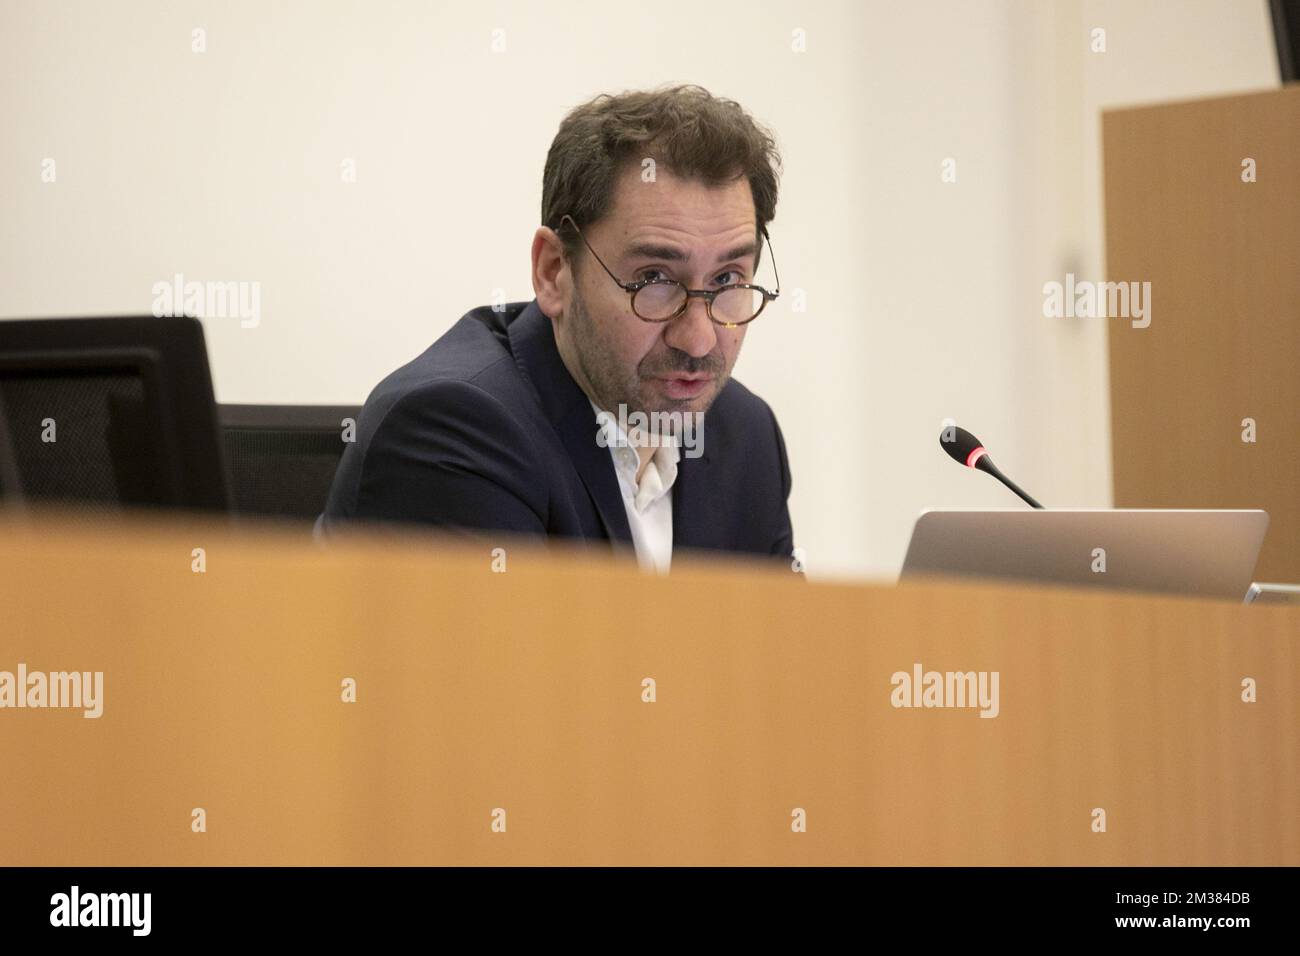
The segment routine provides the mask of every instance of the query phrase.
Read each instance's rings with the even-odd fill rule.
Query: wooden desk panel
[[[738,565],[702,565],[659,579],[586,556],[551,557],[507,542],[507,573],[492,573],[488,542],[438,550],[409,539],[355,540],[323,550],[285,534],[111,523],[38,529],[0,528],[0,669],[103,670],[104,715],[90,720],[73,711],[0,709],[0,863],[61,865],[232,864],[1300,864],[1299,609],[972,585],[891,587],[810,585],[781,572]],[[891,675],[918,662],[928,670],[998,670],[1000,713],[891,706]],[[1258,679],[1258,702],[1240,702],[1242,677]],[[207,833],[191,833],[191,809],[206,809]],[[357,703],[340,701],[344,677],[358,680]],[[1091,832],[1092,808],[1106,808],[1107,833]],[[207,572],[191,572],[191,549],[206,549]],[[791,832],[792,809],[807,811],[807,833]],[[644,677],[657,681],[657,702],[642,702]],[[491,832],[493,809],[506,809],[506,832]]]
[[[1103,118],[1107,276],[1112,281],[1151,282],[1151,326],[1136,329],[1125,319],[1108,320],[1115,507],[1262,508],[1270,513],[1270,526],[1254,578],[1265,581],[1300,582],[1300,249],[1300,86],[1280,90],[1107,112]],[[1242,162],[1255,161],[1255,182],[1242,182]],[[1243,442],[1243,421],[1255,420],[1255,442]]]

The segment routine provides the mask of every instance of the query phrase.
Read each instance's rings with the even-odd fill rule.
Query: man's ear
[[[548,227],[542,226],[535,233],[532,246],[532,280],[534,291],[540,310],[554,320],[564,312],[572,286],[572,275],[565,257],[563,244],[556,232]]]

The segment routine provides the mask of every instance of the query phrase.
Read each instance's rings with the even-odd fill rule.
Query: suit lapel
[[[598,427],[588,398],[569,373],[556,347],[551,320],[541,312],[534,300],[508,325],[508,334],[516,363],[524,377],[532,384],[545,413],[558,435],[600,519],[605,535],[612,540],[631,543],[631,532],[609,449],[597,444]]]
[[[557,431],[571,459],[599,514],[607,536],[616,540],[631,543],[632,539],[625,506],[609,448],[598,445],[596,438],[598,431],[595,414],[585,394],[579,389],[580,399],[575,402],[557,425]]]

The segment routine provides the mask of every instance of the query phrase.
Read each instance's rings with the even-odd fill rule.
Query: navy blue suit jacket
[[[346,448],[331,488],[323,521],[327,529],[352,520],[412,522],[443,528],[607,541],[618,550],[631,547],[630,529],[609,448],[598,445],[596,413],[558,354],[551,323],[534,302],[507,304],[500,312],[486,306],[470,311],[419,357],[387,376],[369,395],[357,423],[356,440]],[[794,547],[787,501],[792,481],[781,431],[768,405],[736,381],[730,379],[704,417],[700,457],[682,457],[673,490],[673,549],[704,549],[789,557]]]

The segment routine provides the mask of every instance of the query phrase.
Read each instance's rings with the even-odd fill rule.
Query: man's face
[[[685,312],[666,323],[643,322],[631,309],[631,300],[583,246],[579,270],[563,312],[555,321],[557,346],[578,383],[599,406],[614,413],[624,403],[630,412],[706,412],[729,378],[748,326],[726,329],[710,321],[703,298],[691,298]],[[678,178],[660,168],[656,182],[642,182],[639,166],[630,166],[618,183],[611,213],[582,231],[586,239],[615,276],[626,283],[649,277],[674,278],[691,289],[715,289],[726,284],[753,281],[756,223],[751,191],[745,178],[717,188]]]

